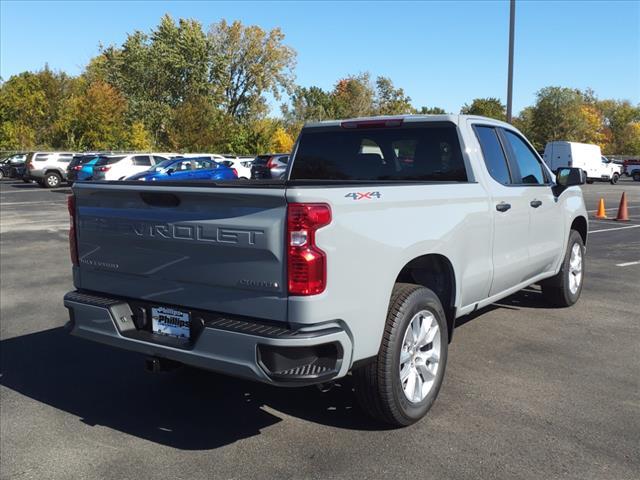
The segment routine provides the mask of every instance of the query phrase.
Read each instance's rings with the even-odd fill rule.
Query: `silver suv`
[[[50,188],[59,187],[62,183],[67,181],[67,167],[73,158],[74,153],[70,152],[31,152],[27,157],[25,174],[23,178],[26,181],[35,180],[41,187]]]

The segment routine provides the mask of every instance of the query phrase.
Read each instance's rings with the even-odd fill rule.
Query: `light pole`
[[[512,107],[513,73],[514,38],[515,9],[515,0],[510,0],[510,13],[509,36],[509,48],[508,71],[508,80],[507,103],[507,108],[506,119],[510,124],[512,120]]]

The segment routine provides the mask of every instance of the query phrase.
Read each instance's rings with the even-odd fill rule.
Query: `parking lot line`
[[[617,264],[616,265],[616,266],[621,267],[625,267],[635,265],[640,265],[640,261],[631,261],[633,262],[628,262]]]
[[[607,229],[593,230],[589,231],[589,234],[592,234],[602,232],[606,232],[610,231],[627,229],[640,228],[640,225],[629,225],[631,226],[626,226],[613,228]]]

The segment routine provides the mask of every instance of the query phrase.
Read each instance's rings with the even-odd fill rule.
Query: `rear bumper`
[[[332,323],[307,327],[303,330],[294,330],[266,324],[244,318],[236,318],[225,315],[210,314],[203,318],[196,318],[203,323],[198,333],[191,342],[184,342],[137,328],[138,320],[139,302],[76,291],[68,293],[64,299],[64,306],[69,310],[70,320],[67,324],[71,334],[76,336],[151,356],[163,358],[200,368],[247,379],[282,386],[300,386],[325,382],[346,375],[350,367],[352,351],[351,336],[337,323]]]

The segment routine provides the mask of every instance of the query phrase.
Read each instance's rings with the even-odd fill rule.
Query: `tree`
[[[333,109],[336,118],[340,119],[367,116],[372,115],[374,111],[373,101],[374,101],[375,92],[371,84],[369,73],[363,73],[356,76],[350,76],[339,80],[336,84],[331,94]]]
[[[285,122],[290,128],[297,129],[301,128],[304,123],[308,121],[320,121],[332,118],[334,109],[331,93],[315,86],[307,87],[296,87],[290,99],[291,107],[287,105],[283,105],[281,109]]]
[[[533,144],[539,149],[544,148],[547,142],[559,140],[593,143],[597,143],[606,148],[607,135],[604,129],[603,118],[599,110],[597,100],[591,90],[585,92],[575,89],[554,86],[544,88],[537,92],[535,105],[531,109],[530,114],[528,135]]]
[[[189,99],[175,109],[168,131],[169,144],[171,148],[180,151],[201,152],[206,151],[212,147],[220,141],[220,135],[216,131],[217,120],[218,113],[212,104],[209,98],[202,96],[198,96]]]
[[[239,20],[229,24],[224,20],[211,27],[208,37],[211,46],[210,63],[210,76],[214,93],[220,100],[221,105],[227,115],[236,118],[247,118],[264,114],[267,110],[265,94],[270,93],[277,101],[283,91],[290,92],[293,86],[293,72],[296,54],[293,49],[283,44],[284,36],[279,27],[267,32],[257,26],[244,26]]]
[[[275,131],[271,140],[272,151],[280,153],[288,153],[292,151],[294,143],[294,139],[292,137],[284,128],[280,126]]]
[[[88,70],[90,76],[106,81],[118,89],[126,97],[128,104],[128,122],[141,121],[151,133],[156,144],[167,144],[167,130],[175,108],[179,106],[188,98],[206,94],[210,91],[209,80],[209,64],[210,44],[199,22],[181,19],[177,25],[170,16],[165,15],[156,29],[153,29],[149,35],[139,31],[130,34],[121,47],[111,46],[102,50],[101,55],[90,63]]]
[[[609,143],[605,153],[625,153],[628,148],[627,141],[627,136],[629,132],[633,131],[633,127],[627,127],[634,122],[640,122],[640,105],[634,106],[627,100],[622,101],[616,100],[604,100],[598,102],[597,106],[602,113],[605,132],[609,139]]]
[[[439,107],[429,107],[423,106],[417,113],[425,115],[430,114],[437,115],[444,114],[448,113],[445,110]]]
[[[149,151],[153,149],[153,144],[151,135],[145,127],[143,123],[139,121],[137,121],[132,124],[130,129],[128,143],[128,147],[133,150],[140,151]]]
[[[29,149],[37,146],[46,147],[58,147],[54,126],[58,118],[63,103],[76,87],[77,80],[70,77],[63,72],[54,72],[46,66],[36,73],[26,72],[13,76],[0,87],[0,121],[3,125],[9,123],[0,130],[0,143],[7,145],[13,144],[22,149]]]
[[[474,115],[478,115],[496,119],[502,121],[506,121],[506,106],[501,103],[500,99],[493,97],[487,98],[477,98],[472,101],[471,105],[466,104],[462,107],[461,112],[463,114]]]
[[[391,79],[387,77],[379,76],[376,80],[376,90],[374,104],[374,110],[376,115],[388,115],[409,114],[415,111],[411,104],[411,98],[406,96],[402,88],[395,88]]]
[[[623,139],[619,147],[618,153],[622,154],[633,155],[640,155],[640,122],[629,122],[623,131]]]

